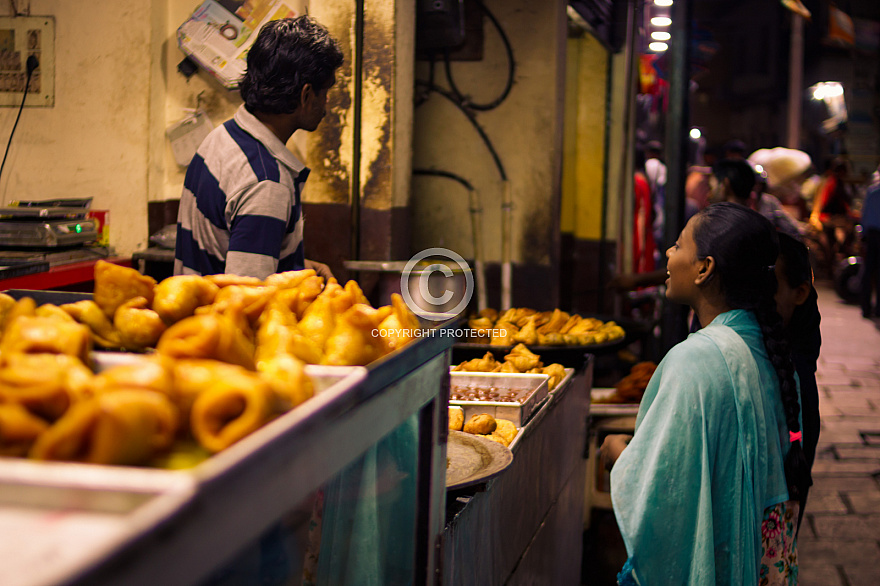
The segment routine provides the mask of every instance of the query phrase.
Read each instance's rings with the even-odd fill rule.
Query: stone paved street
[[[843,304],[828,285],[817,284],[822,322],[822,346],[817,375],[822,423],[816,462],[813,469],[814,482],[799,539],[800,586],[875,586],[880,583],[880,321],[862,319],[859,307]]]

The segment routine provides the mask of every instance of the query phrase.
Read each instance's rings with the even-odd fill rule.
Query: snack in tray
[[[463,427],[463,431],[467,433],[484,435],[486,434],[490,434],[496,429],[497,425],[495,418],[491,415],[483,413],[473,416],[464,423]]]
[[[85,364],[89,364],[92,347],[92,337],[89,328],[72,321],[65,321],[51,317],[22,316],[16,318],[9,324],[0,341],[0,355],[4,356],[19,353],[37,353],[65,354],[79,358]]]
[[[493,309],[484,309],[468,320],[469,328],[477,334],[470,339],[471,342],[503,346],[521,343],[529,345],[551,346],[600,344],[625,337],[625,331],[613,321],[604,322],[594,318],[584,318],[577,314],[572,314],[559,310],[539,312],[530,308],[512,308],[500,314]]]
[[[60,309],[76,321],[88,327],[92,333],[92,338],[95,343],[105,348],[119,348],[122,344],[120,335],[113,322],[93,300],[82,300],[80,301],[61,305]],[[47,307],[48,304],[40,307]]]
[[[255,370],[254,357],[254,345],[230,319],[218,314],[191,316],[173,325],[162,334],[157,345],[157,352],[173,358],[206,358],[239,365],[251,370]]]
[[[92,375],[90,370],[76,357],[60,354],[29,354],[14,353],[3,355],[0,361],[0,403],[11,403],[20,405],[33,414],[49,422],[57,420],[74,404],[91,395],[90,382]]]
[[[152,308],[166,323],[170,325],[194,314],[198,307],[212,304],[216,295],[220,289],[217,285],[201,276],[195,275],[176,275],[165,279],[155,286]]]
[[[524,344],[517,344],[504,358],[503,362],[499,363],[491,352],[487,352],[482,358],[474,359],[463,362],[453,367],[452,372],[495,372],[518,373],[546,374],[550,377],[548,381],[548,387],[551,392],[566,377],[565,369],[561,364],[555,363],[545,367],[541,361],[539,355],[533,353]]]
[[[324,363],[330,365],[366,365],[391,351],[387,338],[381,337],[379,326],[383,320],[389,316],[392,310],[387,306],[377,310],[367,305],[357,302],[337,318],[333,329],[325,344],[325,354]]]
[[[616,383],[614,391],[605,396],[595,400],[598,403],[639,403],[650,380],[657,366],[654,362],[647,361],[635,364],[632,368],[630,374],[625,377]]]
[[[74,461],[103,464],[131,465],[142,464],[158,453],[170,448],[176,434],[179,421],[178,411],[168,398],[156,392],[137,390],[125,390],[100,395],[73,405],[60,419],[37,438],[30,451],[30,457],[39,460],[53,460]]]
[[[0,403],[0,456],[13,456],[18,457],[26,455],[37,438],[50,426],[46,421],[30,412],[21,405],[16,403]]]
[[[457,431],[462,431],[464,423],[464,414],[461,408],[448,407],[448,413],[449,423],[448,425],[450,430]]]
[[[99,259],[95,265],[94,276],[94,287],[93,300],[105,313],[111,320],[118,307],[130,299],[137,297],[145,297],[152,305],[154,294],[154,290],[157,284],[153,278],[143,275],[133,268],[120,266]]]
[[[519,431],[511,421],[503,419],[497,419],[488,414],[474,415],[465,423],[462,410],[449,407],[449,429],[481,436],[509,447]]]
[[[114,326],[119,335],[121,346],[127,350],[142,351],[155,346],[167,328],[165,323],[157,312],[149,308],[145,297],[135,297],[122,304],[117,310],[114,316]]]

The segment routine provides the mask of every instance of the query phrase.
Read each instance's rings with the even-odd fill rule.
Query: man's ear
[[[695,280],[695,284],[700,285],[704,284],[711,280],[715,273],[717,266],[713,256],[708,256],[704,259],[699,261],[699,266],[698,275]]]
[[[315,91],[313,85],[309,83],[303,85],[301,92],[300,101],[300,105],[307,105],[311,100],[315,98]]]

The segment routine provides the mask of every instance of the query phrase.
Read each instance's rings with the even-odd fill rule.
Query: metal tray
[[[519,374],[497,373],[463,372],[450,372],[450,386],[455,385],[494,386],[523,392],[525,396],[521,403],[486,401],[456,400],[450,399],[450,405],[458,405],[464,409],[465,421],[474,415],[486,413],[498,418],[510,420],[519,428],[525,424],[548,394],[548,375],[540,374]]]

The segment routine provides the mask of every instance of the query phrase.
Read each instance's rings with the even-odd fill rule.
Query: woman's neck
[[[706,327],[719,315],[731,310],[725,301],[719,296],[715,297],[701,297],[692,307],[702,327]]]

